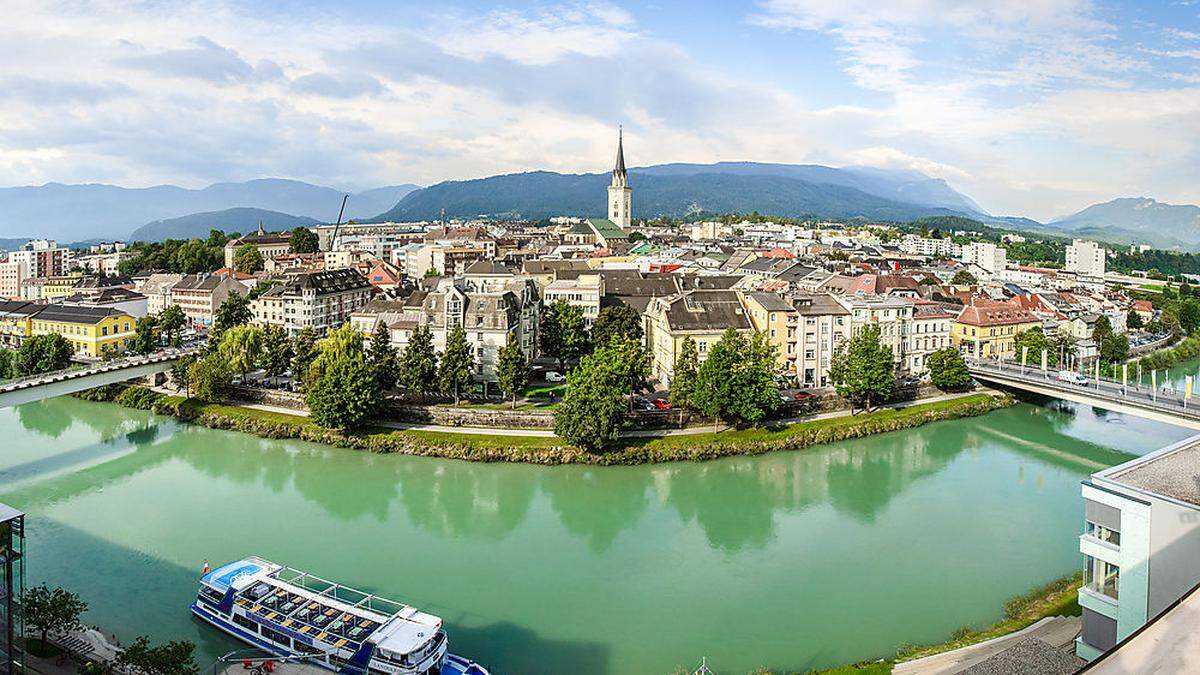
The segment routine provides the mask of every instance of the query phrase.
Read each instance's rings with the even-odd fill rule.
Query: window
[[[1084,587],[1092,591],[1117,600],[1119,587],[1119,569],[1116,565],[1085,555]]]
[[[1098,540],[1112,544],[1116,546],[1120,546],[1120,534],[1119,532],[1090,521],[1085,521],[1085,534]]]

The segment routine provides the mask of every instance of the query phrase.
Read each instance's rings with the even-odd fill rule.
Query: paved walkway
[[[1024,629],[977,644],[923,658],[896,664],[891,675],[954,675],[999,653],[1026,638],[1037,638],[1056,648],[1066,650],[1072,647],[1074,640],[1081,628],[1080,617],[1046,617]]]
[[[453,426],[380,420],[377,424],[386,428],[446,433],[519,437],[555,437],[554,431],[542,429],[523,429]],[[685,428],[633,430],[621,432],[621,436],[627,438],[651,438],[669,436],[680,436],[719,432],[728,429],[718,424]],[[982,389],[974,391],[948,394],[887,405],[880,408],[900,409],[916,405],[956,399],[991,389]],[[819,414],[781,419],[775,424],[787,424],[849,416],[853,413],[848,410],[839,410]],[[264,404],[240,403],[240,407],[277,413],[305,417],[309,415],[308,411]]]

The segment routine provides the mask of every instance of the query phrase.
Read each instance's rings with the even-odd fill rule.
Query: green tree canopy
[[[324,428],[353,429],[370,419],[378,412],[382,399],[378,383],[367,361],[362,334],[346,323],[317,344],[317,356],[311,366],[305,389],[305,395],[312,420]]]
[[[128,351],[134,354],[149,354],[156,350],[158,341],[156,332],[157,320],[153,315],[147,315],[137,319],[134,336],[127,345]]]
[[[591,340],[594,345],[599,346],[607,345],[613,337],[619,336],[628,337],[641,342],[644,334],[641,314],[632,308],[624,305],[613,305],[601,310],[591,330]]]
[[[185,398],[191,398],[191,371],[192,367],[198,359],[194,354],[185,354],[175,361],[171,368],[170,375],[175,384],[177,389],[181,389],[185,394]]]
[[[588,352],[588,340],[582,308],[570,305],[565,300],[560,300],[543,309],[539,331],[539,343],[542,354],[556,359],[561,370],[565,369],[570,362],[581,357]]]
[[[1050,340],[1045,334],[1041,326],[1035,326],[1021,333],[1016,337],[1014,345],[1018,360],[1021,356],[1023,346],[1028,348],[1027,366],[1040,367],[1043,349],[1046,351],[1047,363],[1048,368],[1057,366],[1059,355],[1059,346]]]
[[[1200,301],[1193,297],[1188,297],[1180,301],[1179,308],[1178,319],[1180,327],[1189,334],[1195,331],[1200,325]]]
[[[625,401],[621,392],[625,386],[616,362],[619,357],[606,347],[591,355],[584,357],[568,376],[567,381],[568,389],[555,411],[554,424],[555,433],[571,444],[589,452],[601,452],[617,440],[625,408]]]
[[[707,357],[699,369],[693,398],[696,408],[706,415],[718,418],[728,424],[758,423],[775,411],[780,401],[774,378],[778,368],[774,348],[762,333],[756,332],[747,337],[731,328],[726,330],[720,341],[709,350]]]
[[[230,369],[241,374],[243,382],[247,373],[254,369],[260,356],[262,355],[264,334],[262,329],[253,325],[246,324],[233,327],[223,332],[218,348],[218,352]]]
[[[391,344],[390,332],[385,322],[381,319],[377,319],[375,329],[372,334],[369,347],[368,360],[373,374],[382,392],[395,387],[398,375],[398,357],[396,349]]]
[[[961,353],[953,347],[948,347],[931,353],[926,360],[926,364],[932,384],[943,391],[959,391],[968,387],[971,382],[971,378]]]
[[[117,656],[116,662],[119,667],[146,675],[199,675],[199,669],[194,660],[195,645],[186,641],[171,641],[161,645],[151,645],[146,636],[139,636]]]
[[[528,366],[525,354],[517,339],[509,339],[505,346],[499,350],[497,372],[499,389],[511,400],[512,408],[516,408],[516,399],[524,390],[528,382]]]
[[[252,318],[252,312],[250,308],[248,299],[242,294],[231,291],[218,308],[215,314],[210,339],[210,344],[219,343],[220,334],[234,326],[248,324]]]
[[[400,356],[399,369],[399,381],[406,390],[423,396],[435,391],[437,382],[437,357],[433,344],[432,332],[428,326],[419,326],[413,330],[406,347]]]
[[[1131,309],[1127,312],[1126,323],[1128,328],[1134,330],[1142,329],[1145,325],[1143,318],[1138,312]]]
[[[439,390],[444,394],[453,394],[455,405],[459,403],[461,391],[469,387],[473,381],[473,376],[475,365],[473,354],[467,339],[465,330],[461,326],[457,326],[448,334],[446,348],[441,356],[438,376],[439,384]]]
[[[951,280],[951,284],[956,285],[971,285],[977,283],[977,280],[975,276],[965,269],[959,269],[954,275]]]
[[[223,401],[228,395],[231,386],[232,372],[228,365],[218,352],[213,351],[191,364],[188,377],[194,397],[201,401],[214,403]]]
[[[57,587],[52,589],[43,584],[26,590],[21,599],[26,628],[31,628],[39,632],[42,646],[47,645],[48,634],[66,632],[82,628],[80,617],[87,609],[87,604],[76,594]]]
[[[264,258],[255,245],[247,243],[237,248],[234,257],[234,267],[236,271],[245,274],[253,274],[262,270],[265,264]]]
[[[168,307],[161,312],[158,317],[159,328],[171,346],[179,346],[181,335],[182,330],[186,323],[186,317],[181,307],[173,304]]]
[[[13,359],[13,366],[16,375],[22,376],[39,374],[64,369],[68,367],[74,351],[70,342],[62,336],[57,334],[44,334],[28,337],[17,350]]]
[[[289,239],[289,248],[292,253],[302,254],[303,253],[317,253],[319,250],[319,239],[317,234],[307,227],[299,226],[292,230]]]
[[[15,353],[11,350],[4,348],[0,348],[0,380],[12,378],[16,376],[16,372],[14,367]]]
[[[697,348],[694,340],[690,337],[684,337],[674,364],[669,393],[670,402],[673,407],[684,409],[691,409],[695,407],[694,399],[699,368]]]
[[[839,395],[855,405],[862,405],[869,412],[876,401],[884,400],[891,395],[895,384],[894,363],[892,350],[880,342],[880,328],[876,325],[868,325],[852,338],[838,345],[830,365],[830,376]]]
[[[313,330],[309,327],[303,327],[292,340],[292,357],[291,368],[293,381],[299,384],[303,387],[311,365],[316,357],[316,339]]]
[[[262,345],[260,361],[267,377],[274,379],[280,376],[289,369],[293,356],[292,345],[285,330],[279,326],[272,325],[265,328],[262,335]]]

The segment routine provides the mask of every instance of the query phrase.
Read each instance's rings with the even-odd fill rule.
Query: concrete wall
[[[1147,499],[1152,503],[1151,531],[1150,574],[1150,590],[1147,616],[1155,616],[1193,587],[1200,581],[1200,510],[1172,502],[1151,497]]]

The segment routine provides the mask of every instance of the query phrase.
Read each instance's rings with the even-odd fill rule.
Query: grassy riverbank
[[[1021,630],[1046,617],[1081,615],[1081,610],[1077,600],[1077,590],[1082,581],[1082,573],[1077,573],[1056,580],[1022,595],[1010,599],[1003,604],[1005,618],[983,629],[964,627],[953,632],[949,640],[938,644],[923,646],[902,646],[893,657],[845,665],[823,670],[808,671],[805,675],[888,675],[898,663],[954,650],[983,642]],[[748,675],[801,675],[797,672],[786,672],[758,669]]]
[[[394,453],[489,462],[503,461],[548,464],[580,463],[602,465],[624,465],[679,461],[694,461],[795,449],[920,426],[932,422],[980,415],[1012,404],[1012,398],[982,393],[905,407],[770,427],[731,430],[712,433],[626,439],[614,449],[598,455],[565,444],[557,437],[509,436],[368,428],[354,433],[321,428],[306,417],[225,404],[208,404],[135,386],[122,389],[113,387],[85,392],[83,399],[109,401],[128,407],[156,412],[213,428],[239,431],[269,438],[290,438],[382,453]]]
[[[1172,347],[1156,350],[1130,362],[1133,363],[1140,362],[1144,370],[1153,370],[1167,368],[1182,361],[1193,359],[1200,356],[1200,333],[1188,337]]]

